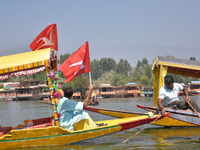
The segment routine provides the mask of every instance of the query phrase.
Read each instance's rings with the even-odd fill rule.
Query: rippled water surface
[[[71,145],[57,146],[36,147],[30,148],[18,148],[12,150],[101,150],[108,149],[129,150],[136,149],[134,150],[153,149],[181,149],[200,149],[200,128],[197,127],[193,128],[166,128],[153,125],[145,125],[138,127],[121,132],[114,134],[102,137],[84,141],[76,143]],[[23,120],[34,119],[52,116],[53,114],[52,108],[50,105],[42,103],[35,101],[14,101],[10,102],[0,102],[0,126],[16,126],[19,124],[23,124]],[[113,109],[130,111],[139,112],[146,112],[136,107],[136,104],[139,104],[147,106],[152,106],[152,97],[145,97],[143,98],[129,98],[99,99],[99,105],[94,107],[108,108]],[[91,112],[89,112],[90,116],[96,121],[100,120],[115,119],[114,117],[107,116]],[[200,107],[200,96],[191,96],[190,99],[194,99]],[[132,138],[126,143],[121,143],[125,140],[129,138],[135,134],[135,133],[139,133]],[[141,131],[144,127],[145,129]]]

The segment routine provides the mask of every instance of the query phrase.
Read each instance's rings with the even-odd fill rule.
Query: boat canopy
[[[50,59],[51,52],[51,48],[46,48],[48,49],[37,50],[39,51],[33,51],[22,53],[12,55],[4,56],[0,57],[0,80],[3,80],[9,78],[13,76],[16,76],[30,74],[37,73],[44,70],[46,65]]]
[[[153,95],[153,106],[157,106],[158,96],[160,88],[164,85],[164,77],[165,77],[167,73],[169,73],[186,76],[198,78],[200,78],[200,61],[188,60],[175,58],[171,57],[167,57],[157,56],[154,60],[152,69],[153,73],[154,80],[153,81],[154,88]]]
[[[55,98],[53,94],[53,89],[51,77],[49,75],[49,71],[52,70],[55,72],[57,72],[57,56],[56,51],[51,48],[45,48],[47,49],[36,50],[38,51],[33,51],[22,53],[12,55],[4,56],[0,57],[0,80],[3,80],[9,78],[13,76],[17,76],[31,74],[37,73],[42,71],[46,70],[47,80],[48,80],[48,84],[50,91],[50,95],[53,109],[54,113],[54,117],[56,126],[59,126],[58,120],[58,116],[56,111]],[[54,76],[57,77],[57,74]]]

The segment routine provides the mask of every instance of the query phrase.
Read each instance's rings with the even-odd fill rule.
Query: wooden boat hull
[[[176,112],[177,110],[172,111],[174,110],[172,109],[166,108],[171,114],[171,116],[169,117],[164,118],[160,120],[158,120],[151,124],[156,125],[170,127],[195,127],[200,126],[200,118],[193,112],[191,111],[188,115],[188,111],[180,110],[178,111],[183,113],[180,113],[182,114]],[[142,113],[127,111],[125,111],[117,110],[100,108],[88,107],[83,108],[86,110],[95,112],[100,113],[102,114],[111,116],[121,118],[133,117],[140,116],[147,116],[150,114],[146,113]],[[154,112],[155,114],[156,110],[156,107],[151,107],[154,108],[153,110],[149,109],[148,110],[145,106],[145,110]],[[138,104],[137,106],[139,106]]]
[[[170,112],[164,116],[161,116],[157,115],[153,117],[146,116],[132,117],[119,119],[100,121],[94,123],[102,123],[107,124],[106,126],[96,127],[92,129],[73,131],[71,132],[67,130],[57,126],[52,126],[43,128],[25,129],[18,129],[12,130],[8,133],[0,137],[0,149],[14,148],[21,147],[43,146],[58,145],[63,145],[81,141],[106,135],[107,135],[119,132],[151,122],[158,118],[160,119],[164,117],[170,116]]]
[[[192,111],[176,109],[169,108],[165,108],[166,110],[166,112],[170,112],[171,114],[171,116],[155,122],[154,124],[156,125],[167,126],[173,126],[182,127],[180,126],[189,127],[195,127],[200,126],[200,119],[196,113]],[[156,113],[157,107],[153,107],[147,106],[146,107],[141,105],[137,105],[137,107],[141,108],[148,111],[152,111],[152,112]]]
[[[25,96],[21,95],[23,96],[17,96],[17,100],[22,101],[31,99],[32,95],[23,95]]]
[[[142,113],[127,111],[118,110],[110,109],[101,108],[91,107],[86,106],[85,108],[84,106],[84,109],[90,111],[106,115],[120,118],[134,117],[143,116],[150,116],[146,113]]]

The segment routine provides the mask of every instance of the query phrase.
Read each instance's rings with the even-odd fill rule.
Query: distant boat
[[[28,94],[24,95],[22,94],[18,94],[17,96],[17,100],[28,100],[32,98],[32,94]]]
[[[105,97],[99,96],[95,97],[99,99],[101,99]]]
[[[95,103],[92,102],[88,104],[91,105],[99,105],[99,102],[93,102]]]

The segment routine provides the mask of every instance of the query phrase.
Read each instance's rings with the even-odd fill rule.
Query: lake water
[[[141,126],[121,132],[114,134],[102,137],[84,141],[69,145],[59,146],[34,147],[30,148],[15,148],[12,150],[102,150],[106,149],[129,150],[141,150],[145,149],[148,150],[175,149],[179,150],[194,149],[200,149],[200,128],[194,127],[196,128],[168,128],[152,125],[148,126],[148,124]],[[16,126],[19,124],[23,124],[23,120],[43,118],[44,117],[48,117],[53,115],[53,111],[51,106],[47,104],[42,103],[35,101],[14,101],[10,102],[0,102],[0,126]],[[100,104],[96,107],[113,109],[130,111],[139,112],[146,112],[136,107],[136,104],[139,104],[147,106],[152,106],[153,97],[143,97],[141,98],[126,98],[100,99],[98,100]],[[94,121],[103,120],[114,119],[116,118],[92,112],[88,112]],[[192,96],[189,98],[196,101],[200,107],[200,96]],[[136,132],[139,132],[136,136],[132,138],[126,143],[122,144],[123,141],[133,136]],[[138,131],[144,128],[144,130],[140,132]],[[182,101],[183,99],[181,96],[180,98]]]

